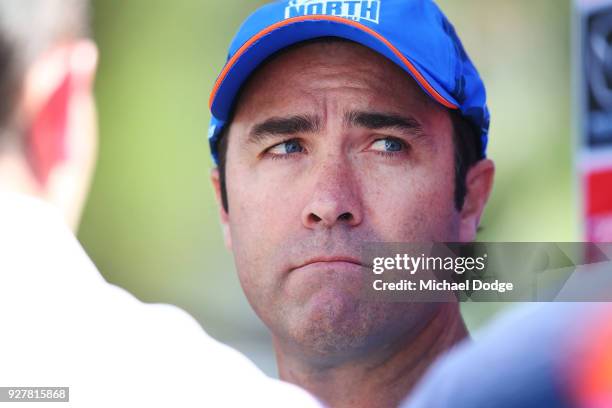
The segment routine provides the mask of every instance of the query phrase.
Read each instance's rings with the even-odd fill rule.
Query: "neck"
[[[318,364],[305,360],[303,354],[299,354],[280,344],[278,339],[274,339],[280,379],[302,386],[331,407],[397,407],[433,362],[443,353],[468,335],[467,331],[459,312],[458,304],[441,304],[440,309],[429,323],[415,336],[411,336],[409,341],[399,341],[392,351],[366,352],[362,358],[323,368]]]
[[[28,170],[24,159],[10,153],[0,152],[0,180],[0,191],[9,192],[14,192],[37,197],[41,197],[41,191],[38,187],[32,175]]]
[[[37,180],[26,159],[19,154],[0,151],[0,192],[6,192],[22,194],[37,198],[54,207],[64,216],[64,220],[75,232],[78,225],[82,206],[85,199],[87,190],[83,188],[79,178],[83,175],[75,169],[68,166],[59,166],[53,170],[44,186]]]

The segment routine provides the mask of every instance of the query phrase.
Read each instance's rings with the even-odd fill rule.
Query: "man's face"
[[[226,161],[226,182],[229,207],[225,216],[240,281],[252,306],[277,338],[311,352],[313,356],[348,356],[410,332],[428,321],[438,308],[432,304],[369,302],[360,298],[360,249],[363,242],[446,242],[459,240],[459,214],[454,205],[454,157],[453,130],[448,112],[430,100],[409,76],[393,63],[367,48],[348,42],[314,42],[282,53],[259,70],[243,89],[229,133]]]

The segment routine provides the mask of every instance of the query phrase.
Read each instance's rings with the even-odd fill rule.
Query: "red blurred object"
[[[581,348],[580,356],[568,370],[573,378],[571,382],[572,393],[574,397],[575,406],[583,408],[612,408],[612,306],[608,306],[602,314],[592,321],[582,337],[584,341]]]
[[[67,120],[71,83],[71,75],[69,74],[64,79],[61,84],[51,96],[48,101],[42,108],[39,114],[34,121],[29,136],[29,159],[38,180],[42,185],[46,184],[48,178],[54,166],[59,162],[66,158],[66,146],[65,142],[67,127]]]
[[[586,215],[587,240],[593,242],[612,242],[612,168],[609,169],[594,171],[585,176],[586,194]]]

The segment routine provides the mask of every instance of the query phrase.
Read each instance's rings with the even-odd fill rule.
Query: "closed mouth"
[[[303,263],[290,269],[293,270],[313,266],[323,266],[347,264],[354,265],[361,267],[364,266],[360,260],[353,257],[345,256],[326,256],[324,257],[317,257],[310,259]]]

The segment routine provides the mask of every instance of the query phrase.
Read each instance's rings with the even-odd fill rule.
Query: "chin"
[[[386,319],[380,319],[382,310],[374,304],[362,300],[346,292],[340,292],[331,288],[327,288],[312,295],[308,302],[299,309],[297,313],[289,314],[291,320],[287,321],[291,341],[297,344],[310,358],[328,363],[341,359],[351,357],[362,352],[384,327],[379,327],[379,323],[384,323]]]
[[[435,308],[431,304],[366,301],[344,292],[328,288],[312,295],[307,304],[297,307],[294,312],[285,315],[285,321],[290,341],[296,345],[306,357],[323,365],[337,364],[361,356],[369,352],[399,341],[404,341],[418,332],[418,327],[430,320]]]

